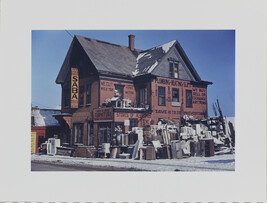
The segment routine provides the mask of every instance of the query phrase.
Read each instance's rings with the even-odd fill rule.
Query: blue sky
[[[64,30],[34,30],[32,33],[32,105],[42,108],[54,108],[61,104],[61,86],[55,83],[55,80],[66,55],[72,39],[71,35],[80,35],[113,43],[128,46],[128,35],[131,34],[135,35],[135,47],[144,50],[166,43],[173,40],[178,40],[188,57],[200,76],[202,80],[211,81],[213,85],[208,86],[208,112],[210,116],[214,115],[212,105],[218,97],[222,111],[225,116],[235,116],[235,30],[81,30],[68,30],[69,34]]]

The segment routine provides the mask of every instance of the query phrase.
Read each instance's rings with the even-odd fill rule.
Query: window
[[[77,123],[73,125],[74,131],[74,144],[77,143],[82,144],[83,142],[83,124],[81,123]]]
[[[161,106],[165,106],[165,87],[160,87],[159,85],[158,90],[158,105]]]
[[[94,132],[93,126],[93,122],[88,122],[87,127],[87,132],[88,140],[88,144],[89,146],[94,145],[94,134],[93,130]]]
[[[170,69],[169,74],[172,79],[174,77],[173,66],[173,62],[170,62],[169,66],[170,64],[170,68],[169,71]]]
[[[83,106],[84,102],[84,86],[81,86],[79,92],[79,106]]]
[[[87,85],[86,96],[86,105],[90,105],[91,103],[91,84],[89,84]]]
[[[64,92],[64,107],[66,108],[70,107],[70,89],[65,89]]]
[[[172,91],[172,102],[179,102],[179,89],[175,88],[173,88]]]
[[[111,123],[99,123],[98,126],[99,127],[98,130],[98,138],[99,140],[98,139],[99,144],[106,143],[110,143],[111,141]]]
[[[178,62],[170,61],[170,65],[169,74],[171,78],[178,78],[178,69],[179,71],[178,66]]]
[[[187,108],[191,108],[192,106],[192,91],[190,90],[186,90],[186,106]]]
[[[122,85],[115,85],[116,95],[114,96],[117,96],[121,98],[123,98],[123,90],[124,86]]]
[[[145,106],[147,103],[147,88],[145,87],[143,88],[141,88],[140,91],[140,107],[145,107]]]
[[[138,127],[138,119],[130,119],[130,131],[131,131],[133,127]]]

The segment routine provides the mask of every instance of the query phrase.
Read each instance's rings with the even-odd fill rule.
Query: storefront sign
[[[71,68],[71,108],[78,108],[78,104],[79,88],[79,80],[78,69],[76,68]]]
[[[113,121],[113,112],[112,108],[101,108],[99,109],[94,109],[94,122],[109,122]]]
[[[36,152],[36,139],[37,135],[36,132],[31,132],[31,154],[37,153]]]

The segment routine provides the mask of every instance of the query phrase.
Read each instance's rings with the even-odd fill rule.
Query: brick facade
[[[62,115],[57,117],[68,129],[64,132],[69,139],[70,145],[78,144],[99,146],[103,142],[110,142],[116,126],[120,126],[125,133],[133,127],[146,127],[152,125],[157,125],[159,119],[173,120],[174,122],[181,123],[181,119],[185,114],[198,118],[207,117],[207,87],[212,82],[202,81],[177,41],[174,41],[164,46],[165,50],[160,46],[143,52],[133,48],[125,47],[91,39],[76,36],[73,41],[56,81],[62,88]],[[78,87],[79,93],[78,108],[70,108],[78,105],[72,105],[70,97],[72,72],[73,69],[77,70],[79,82]],[[130,45],[134,46],[133,36]],[[88,94],[88,85],[90,85],[90,93]],[[90,102],[87,101],[90,94]],[[169,47],[166,51],[166,46]]]

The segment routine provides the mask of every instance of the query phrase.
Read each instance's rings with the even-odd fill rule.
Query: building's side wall
[[[79,88],[84,87],[83,98],[83,105],[76,109],[72,109],[73,114],[72,115],[72,125],[70,126],[71,134],[71,145],[74,145],[73,140],[74,132],[73,125],[79,123],[83,124],[83,144],[87,146],[88,140],[88,122],[93,122],[93,109],[98,107],[99,83],[98,77],[96,76],[91,76],[84,78],[80,79]],[[91,86],[91,104],[89,105],[86,104],[86,88],[89,83]]]
[[[159,118],[164,118],[169,120],[174,119],[180,119],[185,113],[189,116],[190,114],[196,118],[202,118],[207,116],[207,87],[195,87],[188,81],[159,77],[158,77],[151,82],[152,93],[151,91],[152,97],[151,96],[152,104],[152,108],[153,112],[151,118],[155,122],[157,123]],[[163,106],[158,105],[158,86],[165,87],[165,105]],[[179,89],[179,101],[181,104],[181,106],[172,106],[172,89],[174,88]],[[192,107],[188,108],[186,106],[186,90],[192,90]]]

